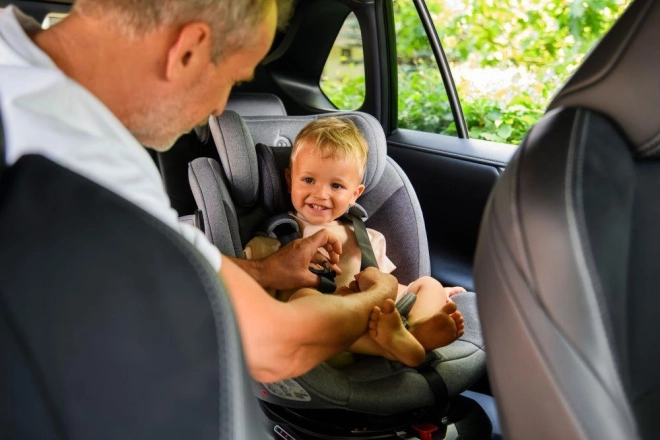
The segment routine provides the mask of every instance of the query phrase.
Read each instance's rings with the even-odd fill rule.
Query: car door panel
[[[515,150],[515,146],[475,140],[463,139],[409,130],[398,130],[388,137],[388,153],[405,171],[417,193],[423,212],[427,231],[433,276],[448,286],[458,285],[473,291],[472,272],[472,262],[482,214],[491,189]]]

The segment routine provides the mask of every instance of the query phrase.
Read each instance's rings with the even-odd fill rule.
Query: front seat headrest
[[[649,0],[640,0],[633,3],[612,29],[589,55],[582,65],[555,97],[548,110],[560,107],[579,107],[591,109],[607,116],[619,126],[632,144],[632,148],[638,157],[660,157],[660,119],[657,112],[660,107],[660,47],[658,43],[657,23],[660,23],[660,3]]]

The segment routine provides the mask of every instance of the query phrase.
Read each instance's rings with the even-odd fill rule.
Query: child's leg
[[[430,350],[450,344],[464,333],[463,317],[456,309],[456,305],[448,299],[448,295],[456,292],[452,291],[463,288],[446,289],[436,280],[430,277],[421,277],[408,287],[408,291],[415,293],[418,297],[408,316],[408,321],[410,325],[409,331],[413,334],[426,350]]]
[[[424,359],[425,355],[423,347],[403,326],[399,313],[395,309],[393,301],[388,300],[390,304],[386,304],[383,311],[376,306],[372,312],[369,324],[369,333],[366,333],[348,348],[348,351],[356,353],[384,357],[391,360],[396,360],[410,366],[418,366]],[[288,300],[291,301],[304,296],[320,294],[322,293],[307,289],[294,292]]]
[[[409,314],[408,319],[411,324],[434,316],[448,301],[448,297],[443,286],[438,281],[433,278],[428,276],[424,276],[419,278],[408,286],[408,291],[416,294],[417,298]]]

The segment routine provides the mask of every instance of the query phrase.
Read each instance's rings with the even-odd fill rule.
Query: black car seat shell
[[[492,193],[484,218],[476,257],[475,276],[484,335],[489,348],[488,368],[506,437],[545,439],[651,439],[660,437],[660,335],[657,330],[660,307],[658,269],[660,242],[656,224],[660,215],[660,118],[656,117],[660,102],[659,2],[640,0],[633,3],[555,98],[543,119],[531,130]]]
[[[363,133],[371,147],[364,181],[366,188],[359,202],[369,215],[366,225],[384,233],[388,242],[388,255],[397,266],[394,274],[403,284],[430,273],[427,242],[421,210],[407,177],[387,154],[385,138],[379,123],[370,115],[358,112],[347,112],[310,116],[242,117],[229,110],[222,115],[211,119],[210,124],[221,162],[206,158],[197,159],[190,164],[190,180],[199,208],[203,211],[206,235],[227,255],[242,256],[243,247],[267,218],[291,208],[282,171],[287,166],[292,141],[303,126],[317,118],[338,115],[351,118]],[[472,293],[466,293],[455,298],[466,319],[466,332],[462,339],[429,354],[427,372],[445,382],[439,387],[431,387],[424,375],[413,369],[377,357],[367,357],[340,371],[324,363],[301,377],[273,384],[255,383],[255,396],[272,403],[293,408],[337,408],[376,414],[390,414],[434,405],[439,399],[455,396],[466,389],[483,374],[485,353]]]
[[[0,351],[0,438],[69,439],[109,438],[172,439],[267,439],[263,426],[254,422],[260,413],[253,399],[231,304],[217,275],[196,250],[177,232],[118,195],[40,156],[24,156],[0,174]],[[1,159],[4,166],[4,142],[0,142]]]

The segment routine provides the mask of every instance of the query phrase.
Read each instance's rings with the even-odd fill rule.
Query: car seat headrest
[[[275,95],[267,93],[244,93],[232,93],[229,98],[226,105],[225,110],[230,110],[235,112],[244,117],[249,116],[286,116],[287,112],[280,98]]]
[[[288,114],[280,98],[275,95],[267,93],[258,93],[234,92],[229,97],[224,110],[230,110],[235,112],[242,116],[284,116]],[[208,123],[194,128],[195,133],[202,144],[207,144],[211,137],[210,127]]]
[[[589,55],[582,65],[555,97],[548,110],[560,107],[583,107],[605,114],[620,127],[631,143],[635,154],[640,157],[660,157],[660,119],[657,115],[660,104],[660,90],[658,79],[660,75],[660,46],[656,43],[660,37],[660,3],[652,0],[638,0],[631,5],[609,32]]]
[[[265,145],[277,147],[291,147],[296,136],[305,125],[316,119],[333,116],[339,116],[351,119],[364,136],[370,149],[363,181],[366,194],[379,182],[385,169],[387,150],[386,139],[381,125],[373,116],[360,112],[339,112],[320,115],[302,116],[241,117],[232,111],[225,111],[222,116],[210,118],[211,132],[220,156],[224,170],[228,177],[234,201],[243,206],[250,206],[257,201],[259,182],[257,166],[257,157],[255,145],[260,143]]]

